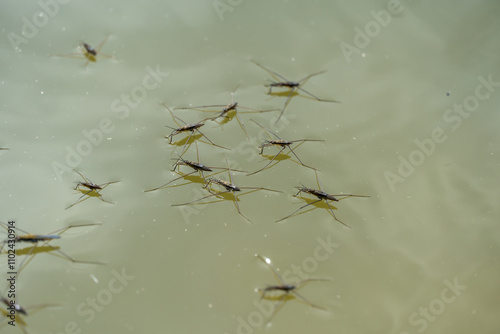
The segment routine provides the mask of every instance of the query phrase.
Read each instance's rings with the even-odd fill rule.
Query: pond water
[[[27,333],[259,333],[471,333],[498,333],[498,296],[500,233],[498,222],[500,147],[498,125],[500,120],[499,3],[495,1],[310,1],[216,0],[176,1],[86,1],[50,0],[16,4],[1,0],[0,148],[2,171],[0,182],[2,222],[15,221],[18,233],[47,234],[76,223],[92,225],[68,230],[43,250],[17,243],[17,248],[28,248],[16,258],[18,264],[30,253],[36,255],[15,279],[17,302],[27,308],[26,328]],[[144,193],[179,176],[170,170],[179,154],[190,161],[199,158],[203,164],[253,172],[267,165],[280,148],[266,147],[262,158],[259,145],[270,138],[251,119],[286,140],[325,140],[297,143],[274,159],[280,163],[253,175],[232,171],[230,180],[239,187],[266,187],[283,193],[242,188],[236,206],[231,193],[204,199],[187,206],[172,207],[210,195],[196,173],[171,183],[179,186]],[[274,111],[239,114],[247,136],[235,117],[206,122],[193,145],[184,147],[187,134],[173,135],[173,146],[165,139],[176,125],[164,104],[188,124],[218,114],[177,108],[207,105],[225,105],[234,101],[247,108]],[[301,287],[299,294],[318,307],[311,307],[297,298],[262,299],[257,289],[279,284],[271,271],[255,254],[268,258],[287,284],[297,284],[306,278],[326,278]],[[280,120],[276,123],[289,91],[275,86],[270,96],[266,85],[278,80],[251,61],[259,63],[293,82],[315,73],[290,100]],[[369,196],[342,200],[310,204],[291,218],[276,222],[317,198],[309,194],[293,197],[301,185],[334,195],[353,194]],[[74,190],[81,178],[73,168],[97,185],[119,180],[100,191],[103,201]],[[95,62],[56,56],[74,53],[83,41],[96,48],[104,40]],[[73,263],[55,250],[56,246],[70,258],[105,264]],[[2,333],[22,333],[3,320]],[[8,279],[7,254],[2,254],[2,272]],[[227,170],[213,176],[229,182]],[[9,288],[5,280],[0,287],[4,297]],[[66,210],[83,195],[86,200]],[[313,97],[341,102],[319,102]],[[282,307],[271,317],[274,306]]]

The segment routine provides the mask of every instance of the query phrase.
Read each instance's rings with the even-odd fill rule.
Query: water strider
[[[83,41],[79,46],[77,52],[71,54],[63,55],[57,55],[54,57],[64,57],[78,59],[85,59],[86,61],[84,65],[85,68],[89,62],[97,62],[97,56],[107,58],[113,58],[113,56],[105,54],[100,52],[104,45],[109,39],[110,35],[108,35],[98,46],[94,48],[89,44]]]
[[[184,144],[182,153],[180,154],[181,158],[188,148],[186,147],[193,136],[195,132],[197,132],[208,141],[212,145],[224,149],[228,150],[230,149],[216,144],[212,142],[209,138],[200,131],[200,128],[205,125],[205,122],[211,118],[206,118],[196,123],[192,124],[188,124],[178,117],[174,115],[170,108],[166,104],[162,103],[163,106],[168,110],[171,115],[174,122],[179,127],[175,128],[167,126],[173,130],[169,135],[164,138],[168,139],[170,144],[172,144],[172,139],[175,135],[186,132],[190,132],[189,136]],[[185,124],[181,126],[177,121],[178,120]]]
[[[251,60],[253,63],[266,71],[276,80],[267,85],[269,88],[268,94],[271,95],[273,88],[288,88],[289,92],[287,96],[287,99],[276,122],[277,123],[279,121],[283,114],[292,97],[297,90],[299,90],[305,93],[314,99],[321,102],[340,103],[339,101],[333,100],[321,99],[309,92],[302,88],[306,81],[312,77],[325,73],[327,71],[322,71],[311,74],[303,78],[298,81],[291,81],[279,74],[253,60]]]
[[[76,225],[70,225],[47,234],[35,234],[29,233],[17,227],[13,228],[2,222],[0,222],[0,226],[4,227],[8,231],[11,229],[25,233],[20,235],[16,231],[16,236],[12,239],[7,239],[3,241],[0,247],[0,254],[7,253],[7,251],[3,252],[4,247],[11,248],[13,244],[22,243],[30,243],[34,246],[23,249],[16,249],[16,255],[26,255],[26,257],[17,267],[17,275],[25,268],[24,267],[29,264],[36,254],[47,252],[55,252],[73,263],[104,264],[100,262],[92,261],[77,260],[60,250],[60,248],[49,244],[52,240],[60,239],[62,234],[68,230],[74,228],[101,225],[97,223],[93,223]],[[42,242],[41,246],[37,245]]]
[[[336,217],[331,206],[330,207],[329,201],[333,201],[337,202],[346,198],[351,197],[369,197],[371,196],[362,195],[346,194],[332,195],[324,192],[319,180],[318,176],[315,170],[317,183],[319,190],[305,187],[301,183],[302,187],[296,187],[300,190],[293,196],[295,197],[299,196],[302,192],[307,193],[316,197],[317,199],[302,206],[298,209],[293,212],[289,215],[278,220],[276,222],[282,221],[290,217],[295,215],[296,213],[310,205],[313,205],[319,202],[324,201],[328,207],[328,210],[335,220],[347,227],[351,228]]]
[[[272,313],[267,320],[268,324],[289,299],[296,299],[314,308],[326,311],[326,309],[312,303],[299,293],[298,290],[304,287],[308,283],[314,281],[331,281],[331,279],[325,278],[310,278],[302,280],[296,284],[290,284],[286,283],[271,264],[271,260],[260,255],[256,254],[254,255],[267,265],[273,274],[278,283],[277,285],[270,285],[262,289],[257,289],[260,293],[262,298],[268,300],[277,302]]]
[[[265,131],[270,140],[264,141],[259,147],[261,150],[259,155],[263,155],[263,151],[265,147],[274,146],[280,147],[279,151],[265,166],[258,170],[246,175],[253,175],[265,169],[287,148],[288,148],[291,153],[296,157],[300,165],[311,169],[316,170],[315,168],[304,164],[292,148],[291,145],[295,143],[299,143],[297,147],[301,145],[302,143],[307,142],[324,142],[324,140],[303,139],[290,141],[281,139],[280,137],[269,129],[264,127],[255,121],[251,120],[253,122]],[[270,134],[274,135],[278,139],[273,139]]]
[[[48,304],[32,305],[23,307],[17,303],[14,299],[10,300],[6,298],[0,294],[0,303],[5,304],[5,309],[0,307],[0,314],[5,318],[9,320],[2,324],[3,321],[0,321],[0,328],[7,326],[17,326],[24,334],[28,334],[26,320],[25,322],[24,317],[28,316],[28,309],[29,311],[29,315],[32,315],[45,308],[49,307],[60,306],[59,304]]]
[[[114,203],[104,199],[100,193],[104,189],[109,185],[120,182],[121,181],[113,181],[105,183],[99,185],[94,183],[87,178],[82,174],[76,170],[73,170],[77,173],[84,179],[84,182],[79,181],[76,186],[74,190],[80,191],[82,194],[78,200],[74,203],[67,207],[66,210],[86,200],[91,197],[97,197],[102,201],[107,203],[114,204]],[[86,189],[81,189],[81,187],[88,188]]]

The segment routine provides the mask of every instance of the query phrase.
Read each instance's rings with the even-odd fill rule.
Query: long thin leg
[[[295,90],[295,88],[291,88],[290,91],[290,92],[284,105],[278,118],[275,122],[276,125],[284,113],[285,109],[288,105],[291,100],[293,93]]]
[[[74,263],[94,264],[99,265],[105,265],[105,263],[94,261],[77,260],[73,258],[59,249],[60,248],[45,243],[40,246],[34,245],[26,255],[26,257],[21,263],[19,267],[18,276],[24,268],[31,262],[38,253],[33,254],[36,249],[48,249],[40,252],[50,252],[54,251],[60,255],[60,257],[64,258]],[[54,257],[58,255],[52,254]]]
[[[221,192],[216,193],[212,193],[209,195],[205,196],[193,201],[185,203],[177,204],[173,204],[170,206],[179,206],[190,205],[194,203],[198,202],[204,199],[209,198],[211,197],[220,195],[221,194],[228,193],[231,191],[223,191]]]
[[[254,223],[244,215],[241,213],[238,202],[238,199],[234,192],[235,191],[232,191],[234,198],[233,202],[235,205],[239,214],[249,222],[252,224]],[[231,184],[234,185],[232,179],[231,173],[231,169],[228,161],[226,157],[225,156],[226,164],[228,169],[228,173],[229,179]]]
[[[170,181],[158,187],[152,189],[146,190],[143,192],[148,192],[155,191],[161,189],[165,187],[169,184],[179,179],[183,178],[192,174],[196,173],[197,172],[196,170],[189,173],[185,174]]]
[[[87,195],[93,191],[94,191],[93,189],[89,189],[89,190],[83,193],[79,198],[80,199]],[[77,184],[77,189],[74,189],[82,192],[83,192],[79,187],[78,189],[79,184],[78,186]]]
[[[243,123],[239,114],[239,111],[236,109],[235,111],[237,120],[241,128],[244,132],[246,135],[248,139],[250,139],[249,135]]]
[[[61,235],[68,230],[72,228],[85,227],[92,226],[101,225],[103,224],[97,223],[88,223],[88,224],[70,225],[68,225],[68,226],[49,233],[49,235],[54,235],[54,234],[59,236]]]
[[[100,196],[97,196],[97,198],[104,202],[111,204],[115,204],[114,203],[108,200],[106,200],[102,197],[103,196],[99,194]]]
[[[307,299],[305,297],[298,293],[298,290],[302,288],[308,283],[312,281],[331,281],[331,279],[325,278],[309,278],[304,280],[303,280],[297,284],[296,289],[291,292],[294,296],[301,300],[305,303],[312,307],[326,311],[327,310],[323,307],[319,306],[312,303]]]
[[[316,100],[322,102],[339,103],[340,103],[340,101],[334,100],[321,99],[314,95],[308,91],[307,91],[301,87],[297,87],[297,89],[309,95],[315,99]]]
[[[183,147],[183,149],[180,156],[181,158],[183,155],[191,145],[191,144],[189,144],[190,139],[191,139],[194,133],[194,131],[191,131],[189,136],[186,142]],[[188,144],[190,145],[187,147],[186,147]]]
[[[302,295],[300,294],[296,291],[292,291],[291,293],[300,300],[311,307],[325,311],[327,311],[327,309],[318,305],[314,304],[311,302],[306,298]]]
[[[253,60],[251,60],[254,64],[260,67],[266,71],[277,80],[280,81],[278,80],[288,81],[286,82],[290,81],[284,77],[276,72],[275,72],[268,68]]]
[[[200,164],[199,151],[198,147],[197,142],[195,142],[195,146],[197,155],[197,160],[198,164]]]
[[[272,139],[273,138],[269,135],[272,134],[278,138],[278,139],[282,139],[281,138],[269,129],[264,127],[263,126],[252,119],[249,121],[251,121],[261,128],[266,134],[269,138],[271,141]]]
[[[300,159],[295,153],[293,149],[292,149],[291,146],[288,147],[292,153],[298,160],[298,162],[293,160],[291,160],[291,161],[301,165],[307,168],[312,169],[316,171],[318,171],[318,169],[314,167],[304,164]],[[306,141],[310,141],[308,140],[304,140],[294,148],[296,149]],[[315,139],[314,141],[316,141]]]
[[[241,213],[238,202],[238,199],[234,192],[232,192],[232,193],[234,197],[233,203],[234,203],[236,208],[237,208],[238,213],[250,223],[253,224],[253,222],[251,220]]]
[[[236,106],[234,110],[235,111],[237,120],[241,128],[244,132],[249,140],[250,140],[250,138],[247,132],[242,120],[241,119],[238,109],[240,107]],[[231,103],[234,103],[234,96],[238,87],[232,92],[231,91],[231,96],[232,98]]]
[[[232,182],[231,170],[230,165],[228,161],[226,156],[224,154],[225,162],[226,160],[226,165],[227,167],[229,180],[232,185],[234,185],[233,180]]]
[[[337,196],[337,197],[341,196],[345,196],[341,198],[338,198],[338,201],[345,199],[345,198],[354,197],[368,198],[371,197],[367,195],[363,195],[347,194],[339,194],[335,195],[331,195],[333,196]]]
[[[320,182],[317,171],[315,171],[315,174],[317,183],[319,190],[320,190],[324,192],[323,188]]]
[[[318,199],[303,206],[296,210],[291,214],[285,217],[275,221],[275,222],[279,222],[284,220],[296,214],[297,212],[310,205],[312,205],[321,201],[323,200],[319,199]]]
[[[286,284],[282,278],[274,268],[271,264],[271,260],[268,258],[266,258],[258,254],[255,254],[255,256],[265,263],[271,271],[273,274],[275,278],[280,284],[284,285]]]
[[[340,103],[339,101],[335,100],[331,100],[321,99],[317,97],[311,93],[302,88],[302,85],[304,85],[308,79],[314,76],[325,73],[326,72],[324,69],[323,71],[317,72],[309,75],[298,81],[301,84],[296,88],[299,90],[300,90],[314,98],[314,99],[318,101],[325,102]]]
[[[346,224],[337,218],[334,213],[332,208],[328,202],[328,201],[325,200],[326,203],[328,207],[331,214],[333,215],[334,219],[342,224],[347,227],[350,228],[350,226]]]
[[[216,144],[214,143],[206,136],[198,129],[194,130],[198,132],[203,136],[203,137],[209,141],[212,145],[223,149],[230,150],[230,149]]]
[[[101,50],[106,42],[107,42],[111,35],[107,35],[109,36],[106,36],[104,40],[95,48],[97,54],[99,55]]]
[[[108,185],[121,182],[122,181],[113,181],[109,182],[99,185],[101,187],[100,191],[101,190],[105,189]]]
[[[77,173],[83,178],[86,183],[94,184],[93,183],[93,182],[85,177],[84,175],[75,169],[72,169]]]
[[[280,155],[286,147],[282,147],[278,153],[262,168],[252,173],[246,175],[248,176],[253,175],[265,169]]]
[[[316,72],[312,74],[310,74],[303,78],[298,81],[301,85],[305,84],[306,81],[312,77],[315,76],[325,73],[326,73],[326,70],[321,70],[323,71]]]
[[[261,187],[255,187],[243,186],[238,187],[241,189],[254,189],[256,191],[261,190],[268,191],[272,192],[283,193],[283,192],[279,190],[275,190]],[[252,192],[247,192],[246,194]],[[241,196],[245,194],[243,194],[239,195]]]
[[[86,200],[90,198],[88,195],[87,197],[76,201],[76,202],[69,206],[64,210],[66,210]]]
[[[311,167],[310,167],[304,164],[296,154],[292,148],[291,149],[291,145],[286,146],[289,148],[290,152],[292,152],[293,155],[297,158],[301,165],[302,165],[309,168],[316,169]]]
[[[272,313],[269,317],[266,322],[266,325],[270,324],[275,315],[282,309],[286,302],[286,298],[290,295],[288,293],[284,293],[279,300],[275,303],[274,308]]]
[[[179,127],[181,127],[181,126],[176,120],[176,118],[180,120],[185,126],[187,123],[183,121],[183,120],[178,117],[174,115],[170,108],[164,103],[161,104],[170,112],[168,113],[170,113],[173,120],[175,124]]]

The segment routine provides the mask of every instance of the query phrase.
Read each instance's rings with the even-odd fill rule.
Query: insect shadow
[[[220,126],[229,123],[235,116],[240,127],[249,139],[248,133],[241,118],[241,114],[254,113],[261,113],[275,111],[279,109],[272,109],[262,110],[245,107],[239,105],[238,102],[234,102],[235,90],[231,94],[231,103],[224,105],[208,105],[189,107],[176,108],[176,110],[193,110],[197,111],[215,113],[219,113],[215,116],[207,119],[217,122]],[[219,121],[220,117],[223,119]]]
[[[52,57],[63,57],[77,59],[82,59],[86,60],[83,67],[85,67],[91,62],[97,62],[97,57],[110,58],[115,58],[111,55],[105,54],[100,52],[104,45],[110,37],[109,34],[98,46],[94,48],[89,44],[83,41],[78,47],[77,52],[69,54],[63,55],[55,55]]]
[[[82,174],[76,170],[73,170],[77,173],[83,178],[84,182],[79,181],[74,189],[78,191],[82,194],[78,200],[66,208],[66,210],[92,197],[96,197],[102,201],[107,203],[114,204],[113,202],[106,200],[102,197],[101,191],[107,187],[108,185],[120,182],[121,181],[113,181],[105,183],[99,185],[94,183],[87,178]]]
[[[281,75],[253,60],[251,60],[254,64],[258,66],[270,74],[276,81],[273,81],[265,87],[269,87],[268,95],[285,96],[287,97],[280,114],[278,118],[275,123],[279,121],[283,114],[286,108],[290,102],[292,97],[296,95],[299,95],[298,90],[306,94],[311,98],[317,101],[324,102],[337,103],[341,102],[334,100],[321,99],[301,87],[306,83],[306,81],[312,77],[325,73],[327,71],[322,71],[311,74],[303,78],[298,81],[291,81],[287,79]],[[273,88],[288,88],[290,91],[281,92],[277,93],[272,91]]]
[[[210,174],[212,176],[222,173],[228,169],[224,167],[210,167],[200,163],[198,147],[196,142],[195,142],[197,154],[197,162],[192,161],[183,159],[180,155],[174,164],[172,171],[180,175],[180,176],[158,187],[151,189],[143,191],[146,192],[150,192],[162,189],[183,186],[192,183],[196,183],[205,184],[206,180],[204,172],[213,172],[214,169],[217,169],[221,171]],[[187,166],[194,170],[187,173],[180,173],[180,166]],[[172,183],[182,178],[188,181],[188,182],[180,184],[168,186]],[[240,170],[232,170],[239,172],[247,172]],[[199,172],[199,175],[192,175]]]
[[[258,258],[270,269],[278,283],[277,285],[270,285],[264,288],[256,290],[261,294],[261,298],[269,301],[276,302],[272,314],[268,317],[267,323],[270,323],[272,319],[281,309],[287,301],[294,299],[311,307],[325,311],[327,311],[327,309],[312,303],[297,291],[302,288],[308,283],[314,281],[332,281],[328,278],[310,278],[302,280],[296,284],[290,284],[286,283],[271,264],[271,260],[260,255],[254,255]]]
[[[19,265],[17,271],[17,276],[30,263],[37,254],[46,253],[59,257],[64,258],[74,263],[79,263],[105,265],[101,262],[93,261],[77,260],[62,251],[59,246],[53,246],[48,244],[54,240],[60,239],[62,234],[68,230],[74,228],[101,225],[97,223],[93,223],[76,225],[70,225],[47,234],[42,235],[29,233],[17,227],[13,229],[3,222],[0,222],[0,225],[7,230],[9,234],[14,230],[16,235],[14,239],[7,239],[3,241],[0,247],[0,254],[5,254],[13,247],[20,243],[31,243],[32,246],[20,249],[15,248],[15,254],[19,256],[25,255],[26,257]],[[18,236],[16,230],[23,232],[24,234]],[[4,251],[4,247],[6,247],[7,251]]]
[[[178,127],[176,128],[165,126],[173,130],[169,135],[164,138],[169,139],[169,144],[179,146],[183,146],[182,152],[180,155],[181,158],[183,155],[193,142],[198,140],[202,142],[201,137],[205,138],[211,145],[224,149],[228,150],[230,149],[216,144],[212,142],[209,138],[200,131],[200,128],[205,125],[205,122],[211,118],[206,118],[196,123],[192,124],[188,124],[178,117],[174,115],[170,108],[164,103],[161,104],[168,110],[171,115],[174,122]],[[184,132],[189,132],[189,135],[186,140],[175,142],[172,141],[173,136]],[[185,125],[180,125],[177,121],[178,120]],[[195,135],[196,132],[199,135]]]
[[[266,132],[266,134],[269,138],[269,140],[265,141],[259,146],[260,150],[260,155],[264,157],[268,157],[270,161],[266,165],[260,169],[247,175],[253,175],[268,168],[273,167],[281,161],[291,157],[287,156],[282,159],[278,158],[286,155],[282,152],[288,148],[289,152],[293,154],[297,159],[299,161],[290,160],[306,167],[314,170],[318,170],[315,168],[304,164],[292,148],[291,146],[297,142],[296,148],[306,142],[324,142],[324,140],[303,139],[295,140],[290,141],[281,139],[280,137],[269,129],[264,127],[255,121],[251,120],[253,122]],[[273,156],[269,155],[269,156],[263,154],[264,148],[271,146],[275,146],[280,148],[277,154]],[[270,166],[273,162],[277,162],[274,165]],[[272,135],[278,139],[273,139]]]
[[[240,201],[239,197],[245,195],[261,190],[273,192],[277,192],[281,193],[282,191],[270,189],[262,187],[237,186],[233,184],[231,173],[231,169],[226,158],[227,169],[228,173],[229,181],[218,179],[213,177],[209,178],[203,188],[208,190],[210,193],[210,195],[205,196],[193,201],[185,203],[179,204],[174,204],[171,206],[178,206],[191,205],[198,202],[208,198],[215,197],[219,199],[215,201],[209,202],[204,202],[204,204],[217,203],[217,202],[228,201],[228,200],[233,202],[239,214],[246,220],[251,223],[253,223],[250,219],[243,215],[239,207],[238,201]],[[216,192],[210,187],[214,184],[226,190]],[[250,189],[250,191],[236,195],[236,192],[239,192],[243,189]]]
[[[32,305],[24,307],[16,303],[11,303],[11,301],[0,294],[0,303],[4,305],[5,309],[0,307],[0,313],[5,319],[0,322],[0,328],[13,324],[14,326],[18,326],[21,331],[25,334],[28,334],[26,320],[25,322],[24,317],[35,314],[45,308],[49,307],[53,307],[60,306],[59,304],[48,304]],[[8,320],[4,323],[3,322],[4,320]]]
[[[300,187],[295,187],[300,190],[293,196],[298,198],[303,192],[307,193],[316,197],[316,199],[305,198],[301,196],[299,197],[307,202],[307,203],[296,210],[289,215],[278,220],[275,222],[279,222],[291,217],[311,211],[316,208],[321,207],[321,204],[325,205],[326,203],[326,208],[335,220],[349,228],[351,227],[337,218],[334,213],[333,208],[335,208],[330,205],[329,201],[337,202],[346,198],[351,197],[371,197],[364,195],[344,194],[332,195],[324,192],[319,179],[316,171],[315,171],[317,183],[319,190],[305,187],[302,183]],[[313,204],[316,207],[309,210],[299,213],[298,212],[303,209]]]

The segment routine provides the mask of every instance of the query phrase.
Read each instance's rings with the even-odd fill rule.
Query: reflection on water
[[[498,140],[499,66],[497,2],[431,4],[419,1],[389,1],[360,3],[321,1],[194,1],[187,3],[148,1],[142,3],[55,1],[10,4],[0,13],[4,38],[0,45],[2,55],[0,157],[3,166],[1,222],[15,221],[19,229],[41,234],[84,222],[100,226],[67,230],[61,238],[39,246],[15,283],[18,305],[51,305],[22,317],[28,333],[125,332],[149,331],[226,333],[285,332],[376,332],[393,333],[494,332],[497,328],[498,226]],[[301,287],[299,294],[327,311],[289,301],[269,322],[277,304],[263,300],[257,290],[271,283],[269,273],[255,254],[270,258],[284,283],[294,284],[315,276],[332,280]],[[371,197],[329,203],[313,194],[293,197],[302,185],[331,194],[357,194]],[[188,168],[172,171],[179,158],[222,169],[200,175]],[[293,141],[307,138],[325,143],[297,143],[279,154],[281,145],[261,151],[262,143],[280,139]],[[222,187],[203,189],[204,180],[213,177],[245,190],[240,192]],[[76,171],[99,183],[100,189],[80,185],[75,194]],[[58,260],[47,247],[60,250],[74,259],[99,262],[103,265]],[[200,130],[173,135],[175,128],[203,121]],[[22,333],[5,319],[0,325],[2,333]],[[220,115],[232,98],[241,109]],[[80,46],[80,59],[50,56],[68,54]],[[273,82],[297,80],[299,85],[268,86]],[[28,249],[18,254],[20,261],[30,257]],[[254,188],[278,189],[281,193],[258,191]],[[8,254],[2,254],[1,267],[6,268]],[[0,291],[4,297],[9,288],[5,280]],[[316,189],[315,168],[322,183]],[[294,217],[275,223],[296,210]]]

